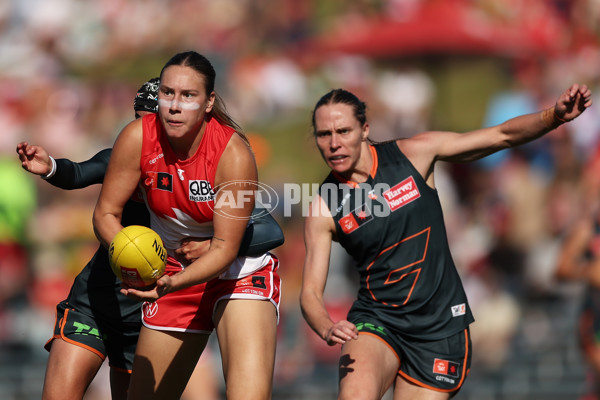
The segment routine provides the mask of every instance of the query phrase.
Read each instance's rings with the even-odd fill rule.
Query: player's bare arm
[[[577,117],[592,105],[591,90],[585,85],[574,84],[559,96],[555,105],[548,109],[538,112],[515,117],[495,126],[462,133],[438,131],[423,132],[408,139],[402,139],[397,141],[399,147],[426,180],[433,188],[433,166],[436,161],[463,162],[468,162],[480,159],[498,151],[523,144],[543,136],[560,125]]]
[[[323,296],[328,275],[331,244],[335,230],[334,221],[327,206],[321,197],[316,195],[309,209],[309,214],[305,220],[305,231],[304,235],[305,241],[306,255],[303,270],[303,281],[300,302],[302,313],[313,330],[330,345],[343,344],[348,340],[357,338],[358,332],[355,325],[345,320],[333,321],[326,309]]]
[[[93,215],[94,230],[101,243],[107,248],[115,235],[122,229],[121,218],[124,206],[134,192],[139,181],[141,172],[140,165],[142,142],[142,131],[141,120],[135,120],[127,125],[119,135],[114,145],[100,194]]]

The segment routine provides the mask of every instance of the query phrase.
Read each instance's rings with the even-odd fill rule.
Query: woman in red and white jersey
[[[270,399],[274,364],[280,288],[277,258],[270,254],[254,257],[236,257],[254,205],[254,194],[257,187],[257,168],[252,152],[238,125],[232,120],[214,89],[216,74],[209,60],[194,51],[176,54],[166,64],[160,74],[159,112],[127,124],[116,140],[93,219],[96,233],[106,248],[121,227],[120,220],[125,202],[138,185],[143,189],[145,200],[151,215],[151,227],[161,235],[168,252],[167,272],[151,289],[124,288],[122,293],[145,302],[143,309],[143,325],[138,342],[129,392],[129,399],[164,399],[179,398],[212,332],[216,328],[222,358],[228,399]],[[188,264],[174,251],[189,239],[212,238],[209,251]]]

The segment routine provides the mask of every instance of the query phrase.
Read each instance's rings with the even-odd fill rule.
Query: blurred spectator
[[[27,235],[27,226],[37,206],[37,192],[32,180],[12,158],[0,156],[0,210],[0,274],[2,278],[0,282],[0,349],[7,343],[23,341],[17,334],[18,330],[14,320],[17,316],[15,310],[25,310],[27,306],[27,287],[30,281],[34,278],[31,273],[29,251],[30,240]]]

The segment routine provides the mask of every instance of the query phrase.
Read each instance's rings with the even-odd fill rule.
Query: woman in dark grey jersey
[[[126,399],[135,350],[141,326],[141,303],[120,294],[121,284],[110,268],[106,249],[100,246],[93,257],[76,277],[67,298],[57,305],[57,316],[53,336],[44,346],[50,353],[44,382],[43,399],[82,399],[89,385],[93,380],[105,358],[109,359],[112,400]],[[112,149],[104,149],[85,162],[78,163],[65,159],[54,159],[41,147],[22,142],[18,144],[17,149],[23,168],[34,174],[40,175],[51,184],[67,191],[102,183]],[[239,255],[258,256],[282,244],[284,240],[281,228],[265,209],[255,208],[252,221],[246,230]],[[154,78],[143,85],[138,91],[134,101],[135,118],[157,111],[158,78]],[[150,217],[143,199],[134,197],[127,202],[123,214],[122,225],[150,225]],[[188,260],[196,258],[207,249],[209,241],[197,241],[191,240],[178,249],[179,255]]]
[[[586,86],[574,84],[561,95],[554,106],[541,112],[517,117],[496,126],[460,134],[451,132],[424,132],[410,138],[375,144],[368,141],[369,130],[365,104],[350,92],[340,89],[329,92],[318,101],[314,109],[312,121],[316,143],[326,164],[331,170],[312,203],[305,224],[306,254],[300,303],[304,317],[315,332],[330,345],[342,344],[339,368],[339,398],[379,399],[394,384],[394,399],[448,399],[458,392],[469,371],[471,352],[469,325],[474,320],[450,252],[440,204],[434,182],[435,161],[465,162],[479,159],[496,151],[528,142],[579,116],[591,103],[591,92]],[[323,296],[327,278],[332,239],[338,241],[354,259],[360,276],[360,289],[346,320],[333,321],[324,305]]]

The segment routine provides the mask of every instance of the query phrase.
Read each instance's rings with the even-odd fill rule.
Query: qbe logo
[[[240,181],[232,181],[219,185],[215,197],[214,204],[212,204],[213,212],[222,216],[234,219],[244,219],[247,217],[241,217],[236,215],[236,210],[242,209],[254,200],[255,208],[252,217],[254,219],[262,217],[272,212],[277,206],[279,202],[279,197],[276,191],[268,185],[254,181],[238,180]]]
[[[213,201],[215,197],[212,187],[209,181],[203,180],[189,180],[189,200],[196,202],[206,202]]]

